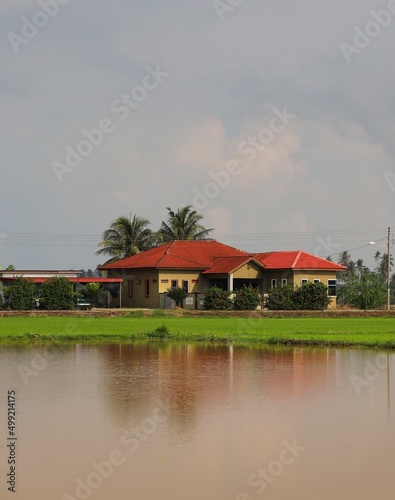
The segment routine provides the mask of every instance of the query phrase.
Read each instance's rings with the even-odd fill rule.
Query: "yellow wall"
[[[233,278],[236,279],[263,279],[263,275],[262,268],[253,262],[249,262],[233,273]]]
[[[170,286],[171,288],[172,280],[178,280],[178,285],[176,286],[182,287],[183,280],[188,281],[188,293],[202,292],[206,284],[205,279],[201,276],[199,271],[194,271],[164,270],[166,271],[160,270],[159,273],[159,293],[165,293]],[[195,284],[192,280],[198,280]]]
[[[122,286],[122,307],[132,307],[153,308],[157,308],[159,303],[158,288],[158,272],[154,269],[148,269],[130,270],[126,269],[122,271],[121,276],[119,271],[108,271],[108,277],[121,277],[125,280]],[[111,299],[110,307],[119,307],[119,297]],[[149,297],[145,297],[145,280],[149,280]],[[129,298],[129,281],[133,281],[133,296]]]

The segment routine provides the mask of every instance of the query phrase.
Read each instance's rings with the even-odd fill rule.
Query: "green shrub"
[[[167,292],[168,297],[176,302],[176,306],[183,307],[183,302],[187,295],[187,293],[185,289],[184,288],[175,286],[168,289]]]
[[[205,289],[204,294],[204,300],[203,305],[206,310],[226,310],[231,309],[232,305],[232,301],[230,298],[230,292],[214,286]]]
[[[273,289],[266,300],[266,307],[271,310],[323,310],[327,308],[331,300],[328,296],[327,288],[324,283],[319,282],[315,283],[309,282],[304,284],[299,288],[294,289],[291,285],[285,285],[285,286]]]
[[[284,285],[284,286],[272,289],[265,302],[265,306],[271,310],[292,310],[295,308],[293,299],[294,295],[294,288],[290,285]]]
[[[294,309],[299,310],[323,310],[327,308],[331,300],[328,296],[328,292],[327,288],[325,284],[321,282],[314,283],[308,282],[303,284],[300,288],[297,288],[294,292]]]
[[[26,279],[22,277],[18,277],[9,289],[8,292],[8,299],[10,308],[14,310],[30,310],[35,308],[35,300],[36,290],[35,283],[31,280]]]
[[[250,284],[247,286],[243,284],[243,287],[237,291],[235,297],[233,301],[233,309],[238,310],[255,310],[260,304],[261,298],[259,289],[255,288]]]
[[[40,303],[42,304],[43,309],[50,310],[69,310],[75,308],[75,296],[72,283],[66,278],[60,277],[53,277],[42,284]]]

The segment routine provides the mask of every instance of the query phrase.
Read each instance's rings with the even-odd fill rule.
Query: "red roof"
[[[240,257],[222,257],[214,258],[212,266],[201,274],[229,274],[234,272],[241,267],[249,262],[255,262],[259,266],[263,268],[263,264],[251,256],[247,257],[244,256]]]
[[[174,241],[132,256],[117,261],[101,267],[102,270],[121,269],[154,268],[159,269],[194,269],[202,271],[206,274],[230,274],[246,263],[252,260],[267,269],[292,269],[329,270],[336,271],[345,270],[345,267],[303,251],[293,251],[258,253],[252,254],[212,240],[205,240],[193,241]]]
[[[212,240],[202,240],[198,241],[174,241],[121,260],[102,266],[101,269],[132,269],[137,268],[182,269],[184,268],[201,270],[210,268],[215,258],[222,257],[242,257],[245,259],[251,256],[246,252]]]
[[[266,269],[284,269],[307,270],[305,269],[314,270],[328,270],[341,271],[347,269],[345,267],[312,254],[302,251],[279,251],[275,252],[257,253],[253,254],[256,259],[263,263]]]
[[[90,277],[86,277],[68,278],[66,277],[69,281],[77,283],[123,283],[124,280],[120,278],[106,278]],[[53,278],[54,277],[47,277],[33,278],[29,277],[25,279],[35,282],[33,283],[43,283]],[[0,277],[0,281],[16,281],[19,277]]]

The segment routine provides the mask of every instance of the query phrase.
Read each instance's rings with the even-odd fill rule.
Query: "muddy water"
[[[24,347],[0,347],[0,497],[28,500],[110,500],[250,500],[262,498],[288,500],[395,499],[395,456],[393,395],[395,363],[393,354],[354,350],[282,348],[246,348],[227,346],[149,343],[126,345],[91,345]],[[16,423],[14,436],[10,436],[7,421],[8,391],[15,391]],[[15,468],[16,494],[6,491],[14,449],[9,444],[15,444]]]

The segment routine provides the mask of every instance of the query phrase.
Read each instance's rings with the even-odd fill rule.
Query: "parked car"
[[[83,310],[90,310],[92,307],[92,305],[87,299],[83,298],[78,298],[77,301],[77,308]]]

